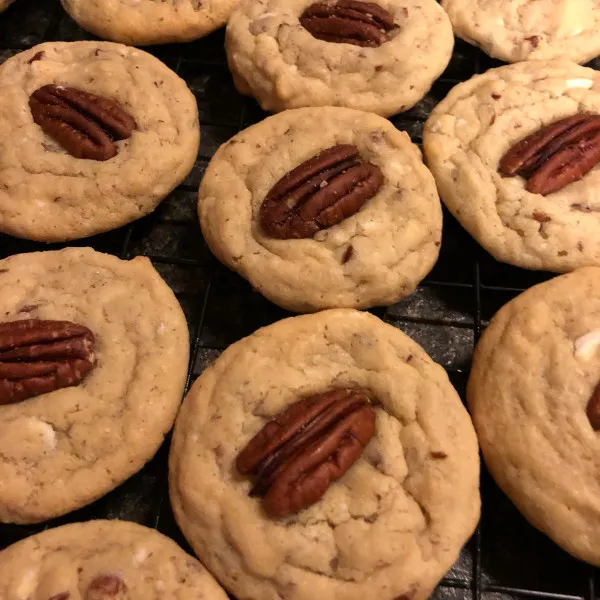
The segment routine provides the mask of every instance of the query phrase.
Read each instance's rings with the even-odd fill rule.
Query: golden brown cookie
[[[425,600],[456,559],[461,547],[472,533],[479,518],[479,464],[477,442],[469,416],[443,370],[419,346],[399,330],[369,314],[349,309],[336,309],[279,321],[230,346],[196,381],[185,400],[175,428],[170,457],[170,493],[176,519],[201,560],[231,593],[242,600],[253,598],[298,600],[343,598],[347,600],[366,598]],[[340,404],[335,402],[335,419],[327,421],[323,412],[310,417],[303,406],[299,416],[290,419],[311,436],[290,438],[292,446],[273,447],[266,453],[261,476],[246,471],[257,451],[239,452],[273,419],[267,441],[291,418],[281,413],[298,408],[298,400],[342,389]],[[271,448],[259,439],[258,448]],[[299,458],[305,466],[297,470]]]
[[[138,471],[156,452],[173,423],[181,400],[186,377],[189,349],[187,324],[177,299],[146,258],[138,257],[128,262],[87,248],[71,248],[59,251],[16,255],[0,261],[0,488],[0,522],[35,523],[70,512],[101,497]]]

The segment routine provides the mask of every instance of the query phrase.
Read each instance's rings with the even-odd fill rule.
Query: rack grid
[[[201,144],[196,164],[187,179],[149,216],[121,229],[70,244],[90,247],[128,259],[140,254],[148,257],[174,291],[182,305],[189,324],[192,344],[187,387],[228,345],[262,327],[289,315],[254,292],[250,285],[215,260],[201,236],[196,215],[196,193],[204,170],[217,148],[237,132],[267,116],[254,101],[237,94],[227,69],[222,30],[196,42],[147,49],[184,78],[197,98],[201,124]],[[373,309],[372,313],[408,333],[444,368],[463,399],[474,345],[493,314],[510,299],[532,285],[550,278],[553,274],[527,271],[499,263],[481,249],[445,210],[443,242],[438,263],[412,296],[390,307]],[[542,600],[595,600],[600,597],[600,570],[575,560],[528,524],[495,484],[482,465],[482,521],[455,564],[432,595],[435,600],[505,600],[529,597]],[[169,437],[155,456],[137,475],[94,504],[50,522],[34,526],[0,525],[0,549],[49,527],[96,518],[121,518],[154,527],[191,551],[175,523],[168,500],[167,465]],[[78,28],[55,0],[20,0],[0,16],[0,62],[41,42],[96,39]],[[420,144],[423,126],[431,110],[454,85],[501,63],[457,40],[451,63],[427,96],[412,109],[391,119],[395,126],[408,132],[415,143]],[[65,244],[37,244],[0,234],[0,259],[16,253],[63,248]],[[588,65],[600,70],[600,59]]]

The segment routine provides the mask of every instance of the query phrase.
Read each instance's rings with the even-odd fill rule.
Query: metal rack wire
[[[148,256],[179,298],[188,320],[193,345],[187,386],[229,344],[287,315],[251,289],[247,283],[218,263],[212,256],[200,234],[196,216],[196,192],[203,172],[214,151],[233,134],[266,116],[253,101],[236,93],[226,66],[222,31],[197,42],[153,48],[149,50],[184,78],[198,99],[202,131],[201,147],[195,167],[184,183],[151,215],[122,229],[77,242],[127,259],[140,254]],[[551,277],[549,273],[534,273],[497,263],[469,237],[447,212],[440,258],[435,268],[412,296],[393,306],[371,311],[408,334],[445,368],[463,398],[473,347],[494,311],[525,288]],[[600,571],[575,560],[526,523],[512,504],[498,489],[483,468],[482,481],[483,512],[482,523],[434,594],[435,599],[496,600],[533,597],[550,600],[594,600],[600,597]],[[137,475],[96,503],[57,520],[37,526],[0,525],[0,549],[35,532],[66,523],[96,518],[120,518],[136,521],[164,532],[190,550],[174,522],[169,503],[167,485],[168,438],[154,459]],[[20,0],[0,17],[0,62],[20,51],[44,41],[71,41],[91,38],[73,23],[55,0]],[[407,131],[415,142],[420,144],[423,125],[431,109],[457,83],[498,64],[468,45],[458,42],[449,67],[427,96],[416,107],[392,119],[396,126]],[[59,248],[64,245],[42,245],[0,235],[0,259],[16,253]]]

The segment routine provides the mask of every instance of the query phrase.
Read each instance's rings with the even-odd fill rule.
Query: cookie
[[[441,0],[441,4],[447,12],[457,36],[479,47],[490,56],[509,62],[515,62],[532,59],[565,58],[583,64],[600,54],[600,41],[597,34],[600,23],[600,4],[594,0],[537,0],[533,2],[507,2],[503,0]]]
[[[9,6],[13,3],[14,0],[0,0],[0,12],[4,11]]]
[[[529,521],[575,557],[600,567],[600,268],[588,267],[535,286],[505,305],[494,317],[477,346],[468,387],[468,401],[487,466],[499,485]]]
[[[72,248],[59,251],[15,255],[0,261],[0,499],[0,522],[35,523],[78,509],[107,493],[136,472],[154,455],[174,421],[183,394],[189,351],[187,324],[177,299],[146,258],[140,257],[127,261],[86,248]]]
[[[572,174],[573,167],[594,166],[588,159],[595,151],[592,144],[585,143],[580,155],[573,145],[560,144],[563,154],[555,154],[545,162],[544,155],[532,176],[514,174],[510,176],[500,173],[507,166],[505,158],[510,150],[512,158],[524,158],[522,142],[567,117],[584,117],[600,113],[600,72],[563,60],[525,62],[490,70],[456,86],[433,111],[424,128],[423,143],[426,161],[436,180],[440,196],[450,211],[479,243],[498,260],[525,268],[564,272],[583,266],[600,264],[600,241],[597,234],[600,223],[600,169],[596,166],[586,173],[579,171],[580,180],[560,178]],[[543,188],[552,183],[566,184],[553,192]],[[558,137],[550,132],[546,142],[554,142]],[[572,165],[561,174],[561,163]]]
[[[201,561],[231,593],[242,600],[251,598],[300,600],[321,599],[402,598],[425,599],[458,556],[459,550],[475,528],[480,513],[478,447],[471,421],[444,370],[404,333],[369,314],[350,309],[338,309],[281,320],[230,346],[195,382],[183,404],[177,421],[170,454],[170,493],[176,519]],[[324,420],[322,412],[300,433],[317,430],[317,450],[310,451],[310,439],[290,438],[300,453],[301,461],[327,458],[322,449],[333,455],[298,480],[287,478],[291,491],[281,494],[285,477],[278,465],[281,457],[297,465],[298,454],[289,454],[286,445],[271,456],[276,480],[265,496],[262,481],[241,473],[259,448],[267,448],[264,426],[270,422],[267,438],[286,423],[302,426],[307,416],[298,419],[298,401],[332,399],[332,394],[351,401],[350,412],[337,413],[340,422]],[[258,445],[246,446],[259,433]]]
[[[345,108],[320,107],[290,110],[269,118],[239,133],[217,151],[206,171],[199,192],[199,213],[203,234],[213,253],[224,263],[250,281],[254,287],[276,304],[293,311],[305,312],[334,307],[361,307],[392,304],[412,292],[429,271],[438,257],[442,224],[441,207],[433,178],[422,162],[421,154],[405,132],[398,131],[390,122],[376,115]],[[305,170],[276,199],[272,193],[279,180],[295,169]],[[287,198],[294,198],[299,208],[282,215],[277,212]],[[334,224],[325,218],[334,203],[345,218]],[[356,173],[355,188],[339,188],[343,178]],[[351,169],[341,174],[326,169],[334,163]],[[300,185],[314,177],[312,186],[302,198]],[[307,172],[302,165],[316,156],[315,168]],[[303,216],[312,203],[319,205],[315,214]],[[368,167],[373,172],[363,183],[362,169]],[[381,186],[370,188],[372,179],[376,177]],[[355,160],[363,162],[352,167]]]
[[[309,0],[245,0],[233,13],[226,28],[226,49],[229,66],[238,92],[255,97],[264,110],[273,112],[308,106],[341,106],[368,111],[387,116],[409,109],[423,97],[446,67],[451,57],[454,41],[450,23],[445,13],[435,0],[379,0],[372,2],[337,0],[320,3]]]
[[[105,42],[44,43],[10,58],[0,68],[0,232],[37,241],[65,241],[89,236],[122,226],[151,212],[188,174],[196,159],[199,141],[197,103],[184,81],[157,59],[138,49]],[[76,128],[88,132],[83,137]]]
[[[225,25],[230,14],[237,4],[239,0],[222,0],[205,2],[204,0],[170,0],[158,2],[149,0],[61,0],[63,8],[82,28],[104,39],[131,45],[148,45],[178,42],[188,42],[204,36]]]
[[[131,600],[157,600],[164,597],[185,599],[226,600],[227,596],[201,564],[182,550],[173,541],[156,531],[131,522],[99,520],[72,524],[48,530],[17,543],[0,553],[0,598],[33,598],[61,600],[124,598]]]

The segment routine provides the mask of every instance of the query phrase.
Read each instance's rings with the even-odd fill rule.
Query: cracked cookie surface
[[[517,142],[544,126],[577,113],[600,113],[600,72],[562,60],[524,62],[491,70],[456,86],[433,111],[425,126],[423,140],[426,163],[433,173],[443,202],[473,237],[498,260],[526,268],[564,272],[583,266],[600,264],[600,240],[597,234],[600,224],[600,167],[596,167],[581,179],[548,196],[527,192],[523,177],[502,177],[498,171],[498,164],[505,152]]]
[[[96,366],[78,386],[65,388],[10,405],[0,406],[0,521],[22,523],[38,522],[64,514],[91,502],[114,488],[136,472],[154,455],[174,421],[183,394],[189,350],[187,324],[177,299],[146,258],[139,257],[128,262],[90,249],[74,249],[16,255],[0,261],[0,321],[5,322],[30,319],[71,321],[88,327],[95,336]]]
[[[226,48],[229,66],[239,92],[256,97],[263,109],[274,112],[307,106],[345,106],[387,116],[409,109],[423,97],[446,67],[450,59],[454,42],[451,26],[447,16],[435,0],[376,0],[378,4],[393,16],[395,28],[389,33],[391,40],[373,48],[323,41],[315,38],[300,24],[299,17],[314,0],[246,0],[232,14],[226,29]]]
[[[442,225],[441,206],[432,176],[423,164],[420,152],[405,132],[398,131],[390,122],[376,115],[343,108],[322,107],[291,110],[269,118],[241,132],[221,147],[214,156],[204,176],[199,193],[199,215],[204,236],[215,255],[223,262],[249,280],[253,286],[273,302],[290,310],[302,312],[332,307],[361,307],[392,304],[410,293],[429,271],[438,257]],[[359,212],[307,239],[282,240],[266,236],[258,220],[259,209],[267,193],[281,177],[322,150],[337,144],[355,144],[364,160],[378,166],[386,181],[376,194],[366,202]]]
[[[477,443],[470,418],[442,368],[405,334],[369,314],[350,309],[336,309],[279,321],[230,346],[193,384],[177,421],[170,454],[170,493],[176,519],[201,560],[236,597],[243,599],[287,600],[393,598],[425,599],[458,556],[459,550],[472,532],[479,517],[479,463]],[[376,416],[375,434],[359,459],[339,481],[331,485],[320,502],[292,516],[272,520],[264,514],[260,499],[247,496],[252,483],[235,471],[236,455],[271,417],[303,396],[319,393],[330,387],[362,387],[373,393]]]
[[[61,0],[63,8],[82,28],[104,39],[131,45],[149,45],[192,41],[208,34],[224,26],[232,11],[240,0]]]
[[[600,0],[513,0],[509,3],[505,0],[441,0],[441,4],[447,12],[457,36],[479,47],[491,56],[509,62],[515,62],[531,59],[565,58],[580,63],[589,61],[600,53],[600,41],[598,34],[600,23]]]
[[[600,267],[587,267],[533,287],[507,304],[495,315],[476,349],[468,389],[469,404],[487,466],[499,485],[531,523],[576,557],[600,567],[600,431],[594,431],[586,412],[586,406],[600,380]]]
[[[44,43],[15,56],[0,66],[0,231],[19,237],[41,241],[63,241],[85,237],[122,226],[151,212],[188,174],[196,159],[199,141],[199,130],[196,100],[183,80],[157,59],[141,50],[107,42]],[[107,161],[78,159],[67,152],[35,123],[28,103],[31,93],[47,83],[71,87],[118,101],[138,124],[130,138],[117,143],[118,154]]]
[[[0,552],[0,597],[10,600],[90,600],[94,598],[126,598],[130,600],[159,600],[163,598],[176,598],[180,600],[226,600],[227,596],[210,574],[197,560],[186,553],[173,541],[156,531],[131,522],[98,520],[58,527],[30,537]]]

